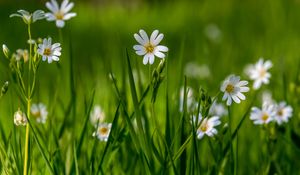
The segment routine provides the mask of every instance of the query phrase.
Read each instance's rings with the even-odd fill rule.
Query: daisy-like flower
[[[247,92],[249,91],[249,87],[245,86],[248,84],[248,81],[240,81],[240,76],[230,75],[223,83],[221,86],[220,90],[225,93],[222,99],[224,102],[227,98],[227,102],[226,103],[228,106],[232,104],[232,100],[237,103],[239,103],[242,101],[240,100],[245,100],[245,96],[244,96],[243,92]]]
[[[260,109],[256,107],[252,107],[250,117],[251,120],[253,120],[255,125],[258,125],[267,124],[272,121],[276,112],[274,109],[274,105],[271,105],[267,103],[264,103],[262,107],[262,109]]]
[[[140,45],[134,45],[133,47],[136,52],[136,54],[141,56],[144,55],[143,60],[143,64],[145,65],[149,63],[149,64],[153,64],[154,62],[155,56],[159,57],[160,58],[165,58],[165,54],[162,52],[167,52],[168,50],[167,46],[159,45],[164,36],[162,33],[160,35],[158,30],[154,30],[151,35],[150,38],[150,39],[145,31],[141,29],[137,35],[135,32],[134,37],[139,44]]]
[[[19,126],[22,125],[20,126],[24,126],[26,125],[28,121],[27,122],[27,118],[25,114],[26,113],[23,113],[19,108],[18,111],[17,110],[14,114],[14,121],[15,125]]]
[[[99,124],[96,130],[93,134],[93,136],[98,138],[101,141],[105,141],[105,143],[108,139],[111,129],[112,124],[110,123],[102,123],[100,124]]]
[[[45,18],[45,14],[44,11],[40,10],[37,10],[33,13],[32,14],[25,10],[19,10],[17,11],[18,13],[11,14],[10,17],[19,17],[23,19],[23,20],[26,24],[30,24],[36,22],[38,20],[44,19]]]
[[[59,28],[63,28],[65,24],[65,21],[71,19],[71,18],[76,16],[76,13],[69,13],[69,11],[73,8],[74,4],[75,3],[71,2],[69,4],[69,0],[64,0],[61,5],[60,8],[56,0],[51,0],[51,2],[48,2],[47,1],[46,6],[51,12],[45,14],[47,20],[50,21],[56,21],[56,26]]]
[[[104,121],[105,117],[105,114],[101,107],[98,105],[96,105],[90,115],[90,121],[92,124],[92,125],[96,126],[100,123]]]
[[[209,118],[207,117],[202,120],[200,125],[197,130],[197,135],[198,139],[202,139],[204,136],[205,135],[210,136],[208,137],[212,137],[218,133],[217,129],[215,129],[215,126],[217,126],[221,124],[220,118],[218,116],[214,116]]]
[[[274,120],[279,124],[277,125],[281,125],[283,122],[287,123],[290,117],[292,117],[293,110],[292,107],[287,105],[286,102],[280,102],[276,107],[275,111],[276,111],[274,116]]]
[[[52,44],[52,40],[49,36],[48,40],[47,38],[43,39],[43,43],[38,45],[37,53],[38,52],[41,56],[42,54],[42,60],[44,61],[48,60],[48,63],[52,63],[52,61],[59,61],[59,57],[61,54],[61,50],[60,43],[56,43]]]
[[[271,75],[268,71],[272,66],[272,62],[269,60],[268,60],[264,62],[264,59],[262,58],[260,58],[258,62],[256,64],[249,67],[247,73],[250,79],[253,80],[254,80],[253,88],[255,89],[259,89],[260,88],[262,84],[267,84],[269,83],[269,79],[271,76]]]
[[[47,118],[48,116],[48,112],[46,106],[42,103],[38,103],[40,104],[33,104],[31,107],[31,113],[34,118],[35,116],[36,121],[39,123],[44,123],[42,124],[46,123]]]

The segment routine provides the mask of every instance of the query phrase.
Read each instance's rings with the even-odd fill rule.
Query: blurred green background
[[[80,126],[83,120],[84,111],[79,109],[84,103],[85,97],[89,95],[92,89],[96,89],[95,103],[100,104],[111,119],[116,107],[117,99],[108,76],[108,72],[113,72],[120,84],[125,84],[125,67],[126,63],[125,50],[128,49],[132,62],[133,67],[138,68],[145,77],[144,82],[148,82],[149,67],[142,65],[142,58],[135,55],[132,46],[137,43],[132,36],[141,29],[145,29],[148,34],[157,29],[165,35],[162,44],[168,46],[168,74],[169,92],[172,99],[177,99],[179,89],[183,84],[183,79],[187,63],[209,66],[210,75],[204,78],[188,77],[188,85],[196,89],[203,86],[212,96],[218,92],[220,83],[228,75],[233,73],[246,78],[243,73],[245,65],[256,62],[260,56],[272,60],[274,65],[271,70],[272,76],[270,85],[264,88],[272,91],[275,99],[291,101],[296,97],[289,95],[287,89],[296,77],[299,70],[300,56],[300,0],[294,0],[176,0],[98,0],[75,1],[75,7],[71,10],[77,13],[76,17],[66,22],[66,26],[62,30],[63,42],[59,38],[59,31],[53,22],[42,21],[32,24],[32,34],[34,38],[51,36],[55,42],[62,42],[62,55],[59,65],[42,63],[39,71],[38,84],[38,90],[35,97],[35,101],[42,101],[49,106],[51,116],[59,123],[64,119],[63,112],[71,98],[70,85],[70,67],[73,66],[74,80],[78,110],[75,117],[68,122]],[[20,18],[9,18],[10,14],[14,13],[19,9],[24,9],[32,12],[37,9],[47,11],[44,5],[46,1],[0,0],[0,43],[6,44],[11,51],[26,47],[27,33],[26,27]],[[260,165],[256,163],[259,159],[260,141],[253,145],[251,144],[259,132],[249,119],[241,130],[241,146],[240,150],[243,160],[241,165],[244,169],[238,171],[255,173]],[[7,135],[13,125],[12,115],[20,105],[20,100],[11,86],[7,95],[0,100],[0,120]],[[9,79],[10,73],[3,54],[0,55],[0,84]],[[289,164],[288,168],[295,169],[300,160],[294,156],[291,148],[287,158],[282,158]],[[299,128],[299,116],[295,108],[294,123],[291,124],[292,128]],[[235,109],[236,124],[239,118],[238,113],[245,109],[245,103]],[[164,114],[164,107],[157,106],[158,114]],[[159,94],[159,101],[164,98],[162,90]],[[71,66],[70,55],[74,59]],[[154,63],[158,65],[158,57]],[[57,97],[57,102],[52,101]],[[177,104],[170,108],[175,108]]]

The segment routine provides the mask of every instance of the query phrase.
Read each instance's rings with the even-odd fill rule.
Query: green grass
[[[66,22],[66,26],[62,30],[62,39],[53,22],[41,21],[31,25],[33,38],[51,36],[55,42],[62,42],[62,55],[58,64],[42,62],[39,66],[36,85],[32,103],[42,102],[46,104],[49,112],[46,124],[39,124],[30,119],[29,174],[299,174],[300,152],[300,115],[299,111],[300,101],[300,55],[299,48],[300,42],[299,33],[300,3],[295,0],[240,1],[234,0],[220,1],[212,0],[202,1],[132,1],[128,3],[86,1],[76,1],[73,11],[77,13],[76,17]],[[202,108],[209,103],[209,97],[214,98],[219,92],[221,83],[228,75],[233,73],[247,79],[243,72],[245,65],[256,62],[260,56],[271,60],[274,66],[270,70],[272,77],[269,85],[265,85],[258,91],[251,90],[241,104],[231,106],[231,140],[228,128],[222,126],[228,122],[228,116],[223,117],[216,136],[212,138],[206,136],[200,140],[196,138],[195,129],[190,123],[191,115],[186,108],[183,112],[179,112],[179,91],[183,86],[187,91],[193,87],[195,99],[201,102]],[[3,54],[0,54],[0,87],[6,80],[10,82],[7,93],[0,97],[0,170],[2,174],[23,174],[25,127],[15,126],[13,122],[14,112],[20,107],[22,111],[26,112],[26,104],[20,95],[17,85],[13,80],[8,63]],[[19,18],[9,18],[10,14],[22,9],[32,11],[36,9],[46,10],[44,1],[37,3],[32,1],[19,3],[5,1],[0,3],[0,43],[6,44],[12,52],[19,48],[29,47],[26,43],[28,37],[26,25]],[[154,29],[159,29],[165,36],[162,44],[168,46],[169,50],[165,67],[154,79],[152,73],[159,65],[159,58],[151,67],[142,65],[142,58],[136,55],[132,47],[136,42],[132,35],[140,29],[145,29],[149,35]],[[285,101],[293,107],[293,116],[288,123],[280,127],[275,125],[257,126],[248,118],[251,106],[261,106],[261,93],[265,90],[270,90],[276,101]],[[106,116],[106,122],[113,123],[112,130],[107,142],[102,142],[92,136],[95,129],[89,122],[90,113],[96,103],[102,106]],[[190,62],[207,65],[212,73],[209,78],[194,78],[185,75],[185,66]],[[206,36],[204,30],[210,24],[216,24],[221,32],[221,41],[215,42]],[[187,93],[183,103],[186,107]],[[218,103],[223,94],[219,94]],[[137,122],[137,128],[134,123],[135,118]]]

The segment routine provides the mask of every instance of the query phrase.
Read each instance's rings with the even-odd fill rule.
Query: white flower
[[[24,49],[25,50],[21,49],[17,49],[16,53],[15,53],[12,55],[15,59],[17,61],[21,61],[21,59],[24,59],[24,62],[27,62],[29,58],[28,55],[28,50]]]
[[[24,126],[26,125],[28,121],[27,122],[27,118],[25,114],[26,113],[23,113],[19,108],[18,111],[17,110],[14,114],[14,121],[15,125],[19,126],[20,125]]]
[[[272,66],[272,62],[269,60],[268,60],[264,62],[263,58],[260,58],[258,62],[256,64],[249,67],[247,73],[250,79],[253,80],[254,80],[253,88],[255,89],[259,89],[260,88],[262,84],[267,84],[269,83],[269,79],[271,76],[271,75],[268,71]]]
[[[56,21],[56,26],[59,28],[63,28],[65,24],[64,20],[65,21],[71,19],[71,18],[76,16],[76,13],[69,13],[69,11],[73,8],[74,4],[73,2],[69,3],[69,0],[64,0],[61,5],[60,8],[56,0],[51,0],[51,2],[47,2],[46,5],[46,7],[52,12],[50,13],[46,13],[45,15],[47,20],[50,21]]]
[[[192,88],[188,87],[185,88],[187,89],[186,102],[187,110],[190,111],[191,111],[192,107],[194,107],[194,103],[195,101],[193,96],[194,92],[193,92]],[[184,93],[184,88],[183,86],[180,90],[179,108],[180,112],[183,112],[184,103],[184,99],[185,91]]]
[[[61,54],[61,50],[60,43],[54,43],[52,46],[52,41],[50,37],[47,40],[46,37],[43,41],[43,43],[38,45],[38,49],[37,51],[41,56],[42,54],[42,60],[45,61],[48,59],[48,63],[51,63],[53,61],[59,61],[59,57]]]
[[[93,134],[93,136],[98,138],[101,141],[105,141],[105,143],[108,139],[111,129],[112,124],[110,123],[102,123],[98,125],[97,129]]]
[[[293,110],[291,106],[286,106],[288,105],[284,102],[280,102],[276,107],[275,109],[276,111],[274,116],[274,120],[279,124],[277,125],[281,125],[284,121],[285,122],[287,123],[289,118],[292,117]]]
[[[226,105],[227,103],[228,107],[230,104],[231,106],[232,100],[237,103],[239,103],[242,101],[240,100],[245,100],[245,95],[244,97],[243,92],[248,92],[249,90],[250,89],[246,86],[248,83],[248,81],[240,81],[240,76],[230,75],[223,83],[220,89],[223,93],[224,91],[224,95],[222,99],[223,101],[227,99]]]
[[[221,41],[222,37],[222,33],[218,26],[215,24],[210,24],[206,26],[204,30],[205,35],[212,41],[217,43]]]
[[[31,107],[31,113],[34,118],[35,116],[36,121],[39,123],[44,123],[42,124],[46,123],[47,118],[48,116],[48,112],[46,106],[42,103],[38,103],[40,104],[33,104]]]
[[[274,116],[276,111],[274,109],[274,105],[271,105],[267,103],[264,103],[262,107],[262,109],[260,109],[256,107],[252,107],[250,117],[251,120],[253,120],[255,125],[258,125],[267,124],[273,120]]]
[[[140,45],[134,45],[133,47],[136,52],[136,54],[141,56],[144,55],[143,60],[143,64],[145,65],[149,63],[149,64],[153,64],[155,56],[159,57],[160,58],[165,58],[165,54],[162,52],[167,52],[168,50],[168,48],[167,47],[162,45],[157,45],[160,43],[164,36],[162,33],[160,35],[158,30],[154,30],[149,38],[147,34],[144,30],[140,30],[139,33],[141,35],[139,35],[135,33],[134,36],[134,37],[136,40]]]
[[[202,79],[209,78],[211,75],[210,69],[209,69],[208,65],[205,64],[201,65],[198,64],[193,62],[190,62],[186,64],[185,68],[185,72],[186,76],[193,78]]]
[[[92,125],[96,126],[101,122],[103,122],[105,118],[105,114],[102,109],[99,105],[96,105],[90,115],[90,121],[92,124]]]
[[[210,115],[213,115],[220,116],[220,117],[228,115],[228,111],[227,110],[224,106],[223,104],[220,104],[216,102],[214,102],[211,106],[209,112]]]
[[[221,124],[220,118],[218,116],[214,116],[209,118],[207,117],[202,120],[200,125],[197,130],[197,135],[198,139],[202,139],[204,135],[206,135],[210,137],[211,137],[217,134],[218,132],[216,128],[215,130],[215,126],[217,126]]]
[[[23,10],[18,10],[17,12],[19,13],[11,14],[10,17],[21,17],[26,24],[30,24],[36,22],[38,20],[44,19],[45,18],[45,14],[44,11],[40,10],[37,10],[32,14],[27,11]]]

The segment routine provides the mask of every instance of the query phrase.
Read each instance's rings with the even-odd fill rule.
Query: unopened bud
[[[166,64],[166,63],[165,59],[162,59],[159,64],[157,70],[159,73],[162,73],[163,70]]]
[[[6,93],[8,89],[9,83],[7,80],[2,87],[1,90],[1,96],[5,94],[6,94]]]
[[[3,52],[6,58],[9,59],[10,52],[8,48],[4,43],[2,46],[3,50]]]

